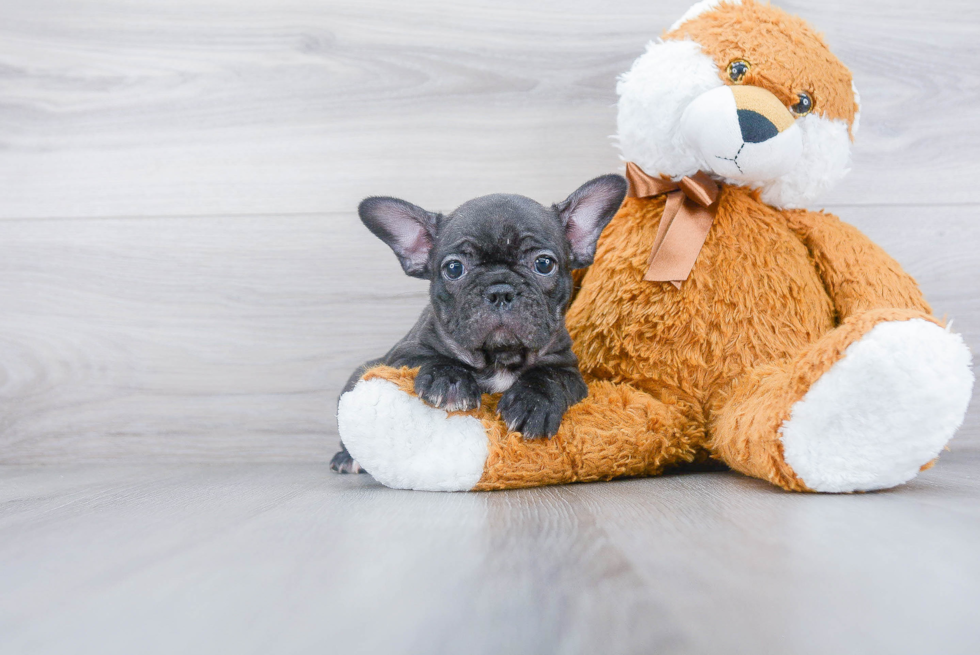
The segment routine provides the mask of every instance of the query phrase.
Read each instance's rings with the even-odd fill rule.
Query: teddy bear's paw
[[[793,406],[791,416],[780,429],[785,461],[810,489],[823,492],[849,492],[890,488],[912,479],[923,466],[935,459],[962,422],[972,393],[971,354],[960,336],[926,320],[912,320],[880,323],[846,349],[844,356],[813,384],[805,396]]]
[[[355,460],[380,483],[391,488],[437,491],[462,491],[472,489],[482,477],[488,454],[488,441],[482,422],[473,416],[451,415],[446,411],[428,406],[416,396],[403,392],[395,383],[379,378],[360,381],[353,389],[342,396],[338,408],[338,426],[341,438]]]

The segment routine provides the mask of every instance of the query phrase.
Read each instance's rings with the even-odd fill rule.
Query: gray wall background
[[[544,202],[557,201],[590,176],[619,169],[620,162],[608,138],[615,130],[615,79],[659,32],[684,12],[692,0],[599,2],[439,1],[434,2],[269,0],[145,3],[114,0],[0,2],[0,463],[325,461],[336,443],[333,400],[354,366],[382,352],[409,327],[425,299],[425,283],[403,277],[393,256],[360,225],[353,210],[363,195],[389,194],[444,211],[475,195],[499,191],[523,193]],[[915,3],[786,0],[780,5],[815,22],[856,78],[864,103],[852,174],[822,205],[866,231],[917,276],[939,315],[949,315],[976,351],[980,345],[980,157],[979,4],[968,0]],[[956,444],[980,442],[977,402]]]

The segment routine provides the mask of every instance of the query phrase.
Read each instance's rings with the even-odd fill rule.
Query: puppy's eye
[[[543,255],[536,258],[534,262],[534,271],[543,276],[548,276],[554,273],[557,268],[557,263],[553,257]]]
[[[443,264],[443,273],[446,278],[452,280],[458,280],[465,272],[465,268],[462,262],[456,259],[450,259]]]
[[[732,82],[737,83],[735,84],[741,83],[750,68],[750,64],[746,61],[741,59],[736,59],[729,63],[727,70],[728,75]]]
[[[798,102],[790,107],[790,111],[798,117],[804,116],[810,113],[813,109],[814,103],[811,96],[805,92],[798,93]]]

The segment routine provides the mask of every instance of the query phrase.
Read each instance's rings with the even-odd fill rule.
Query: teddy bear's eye
[[[790,107],[791,110],[796,116],[801,117],[810,113],[813,109],[814,103],[811,96],[805,92],[798,93],[798,102]]]
[[[729,63],[727,70],[729,78],[735,83],[741,83],[750,68],[750,64],[746,61],[741,59],[736,59]]]

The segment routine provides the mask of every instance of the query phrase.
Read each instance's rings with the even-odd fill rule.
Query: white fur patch
[[[733,5],[741,5],[741,0],[701,0],[688,9],[683,16],[669,28],[669,32],[675,30],[682,24],[687,21],[697,17],[713,9],[724,2]]]
[[[890,488],[912,479],[922,466],[936,457],[961,424],[972,394],[971,354],[960,336],[922,319],[881,323],[845,350],[845,356],[813,384],[803,399],[793,406],[791,416],[780,429],[785,460],[809,488],[823,492],[849,492]]]
[[[517,379],[517,374],[507,369],[500,369],[495,371],[492,377],[485,381],[485,388],[490,393],[502,393],[511,387]]]
[[[653,177],[662,174],[678,179],[685,175],[691,175],[698,171],[700,160],[685,141],[678,128],[682,115],[691,102],[707,91],[722,86],[718,70],[711,58],[704,54],[698,44],[690,40],[649,43],[645,53],[634,62],[630,70],[620,76],[617,87],[619,97],[616,138],[624,160],[634,162]]]
[[[471,416],[450,416],[446,411],[428,406],[417,397],[404,393],[392,382],[376,378],[358,382],[355,388],[341,397],[338,409],[338,427],[342,441],[356,461],[379,482],[391,488],[433,491],[464,491],[472,489],[482,476],[488,453],[488,441],[481,421]]]
[[[803,152],[794,168],[788,173],[773,180],[751,184],[762,190],[761,197],[764,202],[778,208],[802,208],[810,205],[820,196],[841,181],[850,170],[851,152],[851,142],[847,124],[844,120],[831,119],[813,114],[795,120],[802,132]]]

